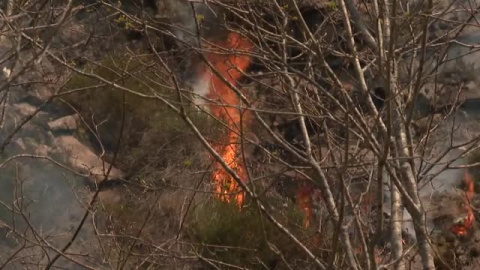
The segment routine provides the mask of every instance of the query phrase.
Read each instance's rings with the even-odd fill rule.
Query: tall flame
[[[303,185],[299,187],[298,192],[297,190],[298,201],[300,208],[304,215],[304,224],[303,224],[305,228],[309,228],[310,227],[313,216],[313,197],[312,199],[313,192],[313,188],[310,184],[306,183],[303,183]]]
[[[239,79],[243,78],[243,72],[251,65],[252,59],[249,55],[235,53],[235,51],[241,50],[247,52],[252,50],[253,44],[247,39],[236,33],[229,33],[226,41],[215,43],[216,46],[224,50],[221,52],[212,48],[204,54],[206,58],[214,68],[214,71],[203,65],[202,78],[202,82],[207,84],[209,88],[207,92],[206,97],[211,100],[210,109],[215,117],[225,120],[230,129],[228,136],[228,142],[225,146],[220,145],[216,146],[216,150],[222,157],[226,164],[236,172],[244,182],[246,179],[246,170],[239,157],[240,148],[239,146],[240,128],[242,124],[248,125],[250,121],[250,117],[247,111],[244,114],[238,107],[241,102],[239,97],[229,85],[236,86]],[[216,192],[219,198],[228,202],[234,201],[237,205],[241,206],[244,202],[245,194],[239,189],[238,184],[218,163],[213,176],[216,186]],[[313,204],[312,197],[313,189],[311,185],[305,184],[297,192],[300,207],[304,214],[304,226],[308,228],[310,226],[313,215]],[[232,51],[232,53],[226,53],[226,51]]]
[[[471,200],[473,199],[475,191],[474,190],[474,186],[475,184],[473,176],[466,169],[463,181],[466,188],[465,195],[465,200],[464,204],[466,208],[467,212],[467,216],[466,220],[464,220],[462,224],[458,224],[453,226],[452,230],[455,234],[463,236],[468,234],[468,230],[469,231],[473,225],[474,221],[474,214],[473,209],[471,205]]]
[[[210,109],[213,115],[220,119],[224,120],[229,127],[228,141],[226,145],[217,145],[216,149],[228,166],[234,170],[241,178],[244,182],[246,179],[246,170],[239,157],[240,151],[239,139],[240,137],[240,128],[242,124],[249,124],[249,117],[247,112],[243,113],[239,108],[241,101],[238,95],[228,84],[234,86],[238,86],[238,80],[243,77],[243,73],[250,65],[252,60],[250,56],[246,55],[240,55],[237,50],[249,51],[253,49],[253,44],[247,39],[236,33],[229,33],[227,40],[216,44],[217,46],[223,48],[222,52],[213,50],[213,49],[205,53],[205,58],[213,65],[214,70],[204,67],[203,76],[203,80],[209,81],[209,89],[207,97],[211,102]],[[221,199],[228,202],[235,201],[240,207],[243,203],[245,194],[239,189],[238,184],[222,167],[219,163],[217,167],[213,175],[216,186],[216,192]]]

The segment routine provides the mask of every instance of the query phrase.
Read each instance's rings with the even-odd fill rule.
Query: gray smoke
[[[192,46],[199,47],[199,38],[209,37],[209,38],[219,33],[219,28],[222,24],[221,23],[223,16],[217,7],[203,3],[190,3],[184,0],[165,0],[166,10],[169,14],[168,18],[170,18],[172,25],[171,30],[178,39]]]
[[[162,10],[159,10],[160,16],[168,18],[171,24],[170,31],[175,35],[179,47],[186,49],[187,55],[192,47],[197,49],[201,48],[202,39],[206,39],[210,41],[221,37],[226,32],[222,30],[223,20],[223,15],[218,7],[204,3],[190,3],[184,0],[165,0],[163,12],[168,12],[168,14],[162,15]],[[187,61],[186,66],[186,71],[181,75],[183,82],[190,86],[194,95],[194,104],[201,106],[204,105],[204,98],[208,93],[210,89],[210,81],[208,76],[204,76],[199,70],[198,64],[202,62],[193,53],[190,57],[184,57]]]
[[[85,205],[91,195],[85,188],[85,178],[44,159],[28,158],[27,157],[14,159],[0,167],[0,265],[16,252],[23,242],[22,238],[17,233],[23,234],[30,239],[35,239],[33,231],[27,228],[31,225],[36,233],[50,244],[58,248],[63,247],[69,240],[86,210]],[[61,131],[54,132],[48,124],[53,120],[70,113],[54,104],[45,107],[16,133],[0,155],[2,163],[17,155],[24,155],[47,156],[71,168],[71,152],[59,143],[59,138],[65,137]],[[17,80],[20,85],[16,86],[10,86],[8,94],[8,101],[5,107],[5,114],[0,131],[0,143],[4,142],[13,132],[21,121],[33,113],[49,94],[53,90],[44,85],[36,85],[30,86],[21,83],[38,80],[43,76],[37,69],[33,69]],[[87,222],[69,251],[96,255],[96,243],[91,222]],[[33,265],[47,262],[41,246],[31,246],[23,250],[15,256],[23,256],[24,260],[12,260],[7,269],[24,268],[21,266],[29,263]],[[9,74],[8,61],[0,67],[0,85],[4,83]],[[62,259],[56,265],[72,269],[79,269]],[[46,70],[52,70],[50,64],[45,60],[37,67]],[[32,55],[25,51],[22,55],[21,62]],[[84,148],[75,150],[81,151],[90,149],[85,143]],[[2,91],[0,95],[4,95],[7,91]],[[15,209],[16,214],[10,209]]]

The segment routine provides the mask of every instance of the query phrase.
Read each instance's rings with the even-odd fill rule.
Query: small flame
[[[313,190],[312,186],[307,184],[304,184],[304,185],[300,187],[297,193],[300,208],[304,215],[304,224],[303,224],[305,228],[309,228],[310,227],[313,216],[313,200],[312,196]]]
[[[232,51],[239,50],[250,51],[253,47],[252,43],[247,39],[236,33],[229,33],[227,40],[215,44],[225,50],[221,52],[212,49],[205,54],[206,59],[211,63],[217,73],[209,69],[204,66],[203,79],[210,82],[207,98],[211,100],[210,107],[212,114],[218,118],[226,120],[230,129],[228,137],[228,144],[225,146],[217,146],[216,149],[228,166],[234,170],[241,178],[244,182],[246,179],[246,170],[243,164],[239,160],[238,156],[240,151],[239,142],[240,125],[244,122],[248,123],[248,114],[243,114],[239,107],[241,99],[230,86],[221,79],[223,79],[233,86],[237,86],[237,80],[243,77],[243,73],[251,64],[251,57],[246,55],[240,55],[234,52],[228,54],[224,52],[231,49]],[[221,199],[231,203],[232,199],[240,206],[243,204],[245,194],[240,190],[236,181],[218,164],[213,176],[216,186],[216,191]]]
[[[475,219],[473,210],[471,205],[471,201],[473,198],[475,193],[474,188],[475,183],[472,175],[466,170],[463,181],[466,188],[465,197],[465,205],[467,212],[467,218],[463,222],[452,227],[452,232],[458,235],[463,236],[467,235],[469,231],[472,227]]]

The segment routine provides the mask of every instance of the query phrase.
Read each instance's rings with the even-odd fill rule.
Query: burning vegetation
[[[242,156],[240,144],[240,139],[245,127],[249,127],[250,117],[247,111],[241,109],[242,103],[240,97],[241,93],[237,93],[238,80],[244,76],[244,73],[251,63],[251,57],[246,54],[253,49],[253,44],[246,38],[236,33],[229,33],[226,40],[211,44],[207,47],[205,55],[208,64],[203,64],[201,77],[202,83],[206,83],[208,89],[206,97],[209,102],[209,106],[212,113],[215,117],[225,122],[228,129],[228,134],[225,142],[216,143],[216,149],[228,166],[233,169],[243,182],[246,182],[247,177],[245,166],[242,161]],[[228,172],[219,164],[212,176],[215,182],[217,195],[223,200],[230,202],[234,202],[240,206],[243,204],[245,195],[239,188],[238,184]]]
[[[160,255],[174,259],[192,251],[220,267],[231,264],[246,268],[250,266],[277,269],[285,269],[292,260],[292,269],[310,269],[318,258],[326,267],[345,269],[352,265],[370,265],[372,269],[380,264],[389,265],[395,262],[387,243],[391,227],[381,218],[381,183],[375,183],[378,172],[391,170],[390,174],[402,179],[403,160],[417,160],[415,156],[406,158],[395,151],[388,151],[383,167],[379,166],[381,150],[396,146],[382,145],[378,122],[384,118],[386,96],[381,87],[358,90],[357,80],[352,78],[348,47],[324,40],[325,29],[320,25],[330,25],[332,35],[344,40],[344,33],[335,31],[336,21],[323,20],[325,14],[311,9],[304,17],[315,38],[299,33],[304,27],[291,6],[270,6],[269,1],[259,1],[263,11],[270,16],[266,21],[258,20],[263,34],[258,39],[249,27],[240,25],[241,20],[222,27],[222,32],[239,25],[244,28],[226,33],[223,37],[207,35],[202,28],[201,35],[182,42],[204,40],[201,46],[190,44],[192,53],[202,52],[202,61],[194,62],[195,93],[203,99],[209,114],[187,115],[226,164],[216,162],[207,185],[203,178],[192,187],[192,176],[208,167],[209,157],[200,142],[188,134],[188,126],[178,126],[179,118],[158,110],[158,104],[149,102],[144,96],[152,92],[166,96],[173,107],[179,107],[175,87],[183,94],[182,84],[159,89],[158,85],[168,81],[171,75],[149,58],[141,59],[134,55],[132,59],[140,59],[133,70],[131,59],[111,62],[115,69],[102,62],[106,69],[115,71],[108,93],[117,97],[105,99],[116,104],[116,111],[99,115],[106,119],[111,115],[121,115],[123,111],[132,111],[136,118],[127,118],[126,132],[140,137],[131,139],[128,151],[138,142],[141,155],[124,155],[119,157],[121,165],[130,166],[132,179],[138,179],[143,189],[136,194],[152,193],[147,205],[156,205],[155,196],[161,197],[159,209],[142,211],[157,211],[159,225],[151,226],[147,240],[165,224],[165,217],[182,217],[178,220],[171,218],[164,234],[170,239],[174,233],[177,240],[183,238],[182,229],[187,228],[186,239],[198,242],[180,247],[181,253],[166,253]],[[441,194],[441,203],[454,205],[449,213],[439,207],[448,221],[439,234],[449,240],[465,243],[478,229],[475,215],[476,203],[474,174],[467,170],[462,178],[463,184],[462,196],[447,199]],[[118,202],[109,209],[120,218],[116,228],[122,236],[131,227],[140,227],[142,216],[135,213],[145,199],[132,204],[126,198],[118,208]],[[278,223],[268,221],[258,209],[245,202],[247,197],[240,187],[242,183],[261,187],[258,202]],[[245,135],[250,131],[258,138],[258,153],[247,156],[244,152]],[[258,121],[242,101],[244,97],[250,100],[260,100],[255,104],[258,114],[265,119],[265,126],[257,129]],[[184,16],[193,28],[186,27],[193,33],[200,27],[191,18],[197,17],[200,23],[210,18],[197,8],[198,16]],[[141,94],[138,102],[128,94],[124,98],[114,86],[119,84]],[[379,114],[375,116],[364,103],[369,91],[374,92],[372,100]],[[322,63],[317,51],[311,51],[311,41],[318,42],[329,63]],[[70,90],[94,87],[94,83],[82,84]],[[291,234],[281,234],[276,224],[286,227]],[[408,253],[408,241],[401,243],[402,237],[398,237],[400,245]],[[215,196],[200,194],[202,190],[214,190]],[[374,242],[371,260],[367,258],[370,243]],[[360,56],[377,50],[365,50],[358,46]],[[163,71],[165,75],[160,84],[155,81]],[[255,16],[255,13],[246,12],[236,16]],[[101,96],[93,93],[90,98],[99,101]],[[141,123],[146,127],[128,132]],[[132,216],[140,219],[130,226]],[[241,80],[248,80],[251,84],[244,86]],[[213,127],[210,117],[218,119]],[[289,19],[292,25],[279,23]],[[91,108],[89,104],[80,110],[85,111]],[[165,63],[178,62],[176,57]],[[153,152],[153,146],[164,145]],[[231,176],[232,170],[241,182]],[[126,242],[125,250],[130,249],[130,243]],[[255,67],[263,72],[251,72]],[[419,139],[414,134],[413,145]],[[306,119],[303,127],[299,119]],[[295,34],[283,40],[290,32]],[[95,71],[101,77],[110,77]],[[155,82],[145,87],[147,81]]]
[[[463,204],[462,204],[465,208],[467,212],[467,217],[461,220],[456,224],[451,229],[454,234],[461,236],[466,236],[469,232],[474,224],[475,218],[473,209],[472,204],[472,199],[474,198],[475,192],[474,188],[475,186],[475,182],[473,176],[467,169],[464,174],[463,181],[463,185],[465,188],[465,193],[463,199]]]
[[[205,59],[208,63],[202,63],[201,72],[199,83],[208,87],[206,97],[211,113],[217,118],[225,122],[228,130],[225,141],[215,143],[215,148],[228,166],[233,169],[243,182],[247,182],[247,174],[240,142],[240,138],[251,125],[251,116],[248,110],[243,110],[240,95],[245,95],[238,87],[241,79],[252,62],[252,58],[248,55],[253,50],[253,44],[244,36],[233,32],[228,34],[226,40],[206,43]],[[213,174],[216,194],[221,200],[242,206],[246,197],[233,177],[218,163]],[[304,215],[304,224],[306,228],[310,227],[313,217],[313,202],[312,195],[314,190],[312,183],[300,183],[298,188],[297,195],[298,204]]]
[[[470,168],[463,171],[462,178],[458,180],[460,188],[458,193],[451,193],[451,190],[445,191],[450,194],[443,193],[435,194],[431,197],[432,202],[435,206],[429,214],[433,220],[433,226],[431,236],[432,241],[436,250],[436,263],[437,269],[464,269],[464,267],[472,267],[472,259],[480,255],[480,234],[475,211],[478,206],[478,199],[475,192],[475,170]]]

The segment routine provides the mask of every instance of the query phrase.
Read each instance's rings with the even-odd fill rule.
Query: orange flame
[[[210,88],[206,98],[211,99],[210,107],[212,114],[218,118],[225,120],[230,129],[228,137],[228,142],[226,146],[217,146],[216,150],[222,157],[229,167],[233,169],[241,178],[244,182],[246,179],[246,170],[243,164],[237,160],[239,160],[240,147],[238,143],[240,135],[240,126],[243,122],[248,124],[248,114],[242,114],[242,112],[238,107],[240,104],[240,98],[235,92],[224,80],[233,86],[237,86],[237,80],[243,77],[243,73],[251,64],[251,57],[246,55],[240,55],[234,50],[252,51],[253,45],[251,42],[237,33],[229,33],[227,40],[216,44],[223,49],[222,53],[213,49],[204,55],[214,68],[214,70],[205,69],[203,73],[203,79],[210,81]],[[222,167],[219,163],[212,177],[216,184],[216,191],[221,199],[231,203],[232,197],[236,203],[241,206],[244,200],[244,193],[239,189],[238,184]],[[234,53],[225,53],[228,49]]]
[[[461,224],[458,224],[454,226],[453,225],[452,232],[458,235],[464,236],[468,234],[468,232],[471,228],[473,226],[474,220],[474,213],[471,204],[471,200],[473,199],[475,191],[474,190],[474,186],[475,184],[473,176],[467,171],[466,170],[463,181],[466,188],[467,189],[465,193],[466,193],[465,204],[467,212],[467,217],[465,221]]]
[[[304,227],[308,228],[310,227],[313,216],[313,197],[312,199],[313,188],[311,185],[307,184],[303,184],[299,189],[297,193],[300,208],[304,215]]]

